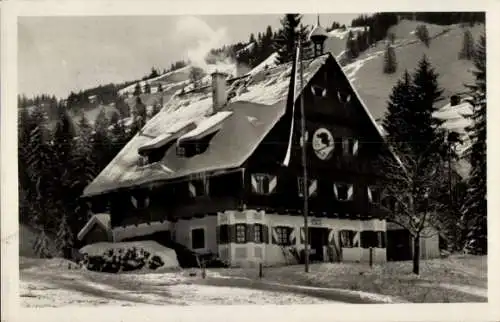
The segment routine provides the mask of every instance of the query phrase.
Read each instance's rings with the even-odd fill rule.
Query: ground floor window
[[[361,247],[364,248],[385,248],[386,246],[385,237],[385,232],[381,231],[362,231],[360,236],[361,242]]]
[[[246,225],[244,224],[237,224],[235,225],[236,231],[236,243],[246,243]]]
[[[354,243],[355,231],[349,230],[341,230],[340,233],[340,239],[341,247],[346,248],[351,248],[355,247]]]
[[[205,248],[205,230],[202,228],[192,229],[192,249],[200,249]]]
[[[290,240],[290,236],[292,231],[292,228],[288,227],[275,227],[276,237],[276,242],[279,246],[280,245],[286,246],[291,244]]]

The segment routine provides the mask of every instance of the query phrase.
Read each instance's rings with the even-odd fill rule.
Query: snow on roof
[[[310,33],[308,38],[317,37],[319,36],[327,38],[329,36],[325,29],[319,25],[316,25]]]
[[[196,139],[214,132],[219,129],[223,121],[234,113],[231,111],[222,111],[200,121],[196,128],[185,134],[179,138],[179,141],[194,139]]]
[[[271,55],[258,65],[249,72],[249,75],[255,75],[259,73],[268,68],[273,68],[277,66],[277,62],[278,53],[276,52],[271,54]]]
[[[183,123],[182,122],[175,124],[165,133],[159,135],[145,144],[140,147],[137,151],[140,153],[146,150],[157,148],[166,144],[176,139],[185,133],[195,128],[195,123],[187,121]]]
[[[96,224],[100,225],[102,228],[108,231],[111,229],[110,220],[110,214],[101,213],[93,215],[90,219],[80,231],[77,236],[78,240],[82,240],[85,236],[93,227]]]
[[[225,109],[232,112],[232,117],[222,114],[216,118],[224,116],[220,130],[214,135],[206,152],[187,158],[178,156],[175,147],[169,147],[161,161],[145,166],[138,166],[138,149],[160,135],[167,133],[173,125],[190,121],[202,125],[194,134],[214,124],[214,120],[205,121],[210,114],[212,107],[211,86],[180,95],[173,95],[161,111],[152,118],[139,133],[134,136],[118,154],[84,191],[84,196],[90,196],[104,193],[121,188],[137,186],[161,180],[167,180],[224,169],[236,169],[247,160],[263,139],[284,114],[287,103],[292,67],[290,62],[268,69],[264,69],[229,82],[228,92],[234,94]],[[304,87],[306,87],[312,78],[328,60],[333,58],[330,53],[303,61],[304,71]],[[350,84],[357,98],[382,139],[383,135],[354,87]],[[297,93],[295,99],[301,94]],[[394,153],[394,157],[399,160]]]

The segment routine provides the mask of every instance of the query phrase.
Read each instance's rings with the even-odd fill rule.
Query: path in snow
[[[67,270],[59,268],[50,269],[37,267],[32,267],[20,271],[20,296],[22,305],[26,307],[58,307],[72,305],[88,305],[92,306],[101,305],[120,305],[124,306],[143,305],[163,305],[167,304],[178,305],[225,304],[306,304],[335,303],[332,301],[303,294],[244,288],[232,286],[199,285],[196,277],[188,277],[181,273],[119,274],[98,273],[82,270]]]

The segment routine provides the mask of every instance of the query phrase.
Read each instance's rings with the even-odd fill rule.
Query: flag
[[[300,54],[301,50],[300,40],[296,50],[296,56],[294,64],[292,68],[291,82],[293,82],[293,93],[292,100],[293,98],[292,108],[292,112],[290,132],[288,145],[287,150],[283,164],[284,166],[288,166],[290,161],[292,146],[292,140],[294,131],[295,115],[295,109],[297,97],[299,96],[302,84],[300,84],[300,73],[297,72],[297,68],[301,72],[301,68],[297,67],[301,64],[301,59]]]

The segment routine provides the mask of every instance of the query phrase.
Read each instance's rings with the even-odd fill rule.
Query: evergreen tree
[[[463,39],[462,48],[460,52],[459,53],[459,59],[472,60],[474,57],[474,41],[471,33],[469,29],[465,29],[463,35]]]
[[[397,63],[395,49],[391,44],[386,45],[386,50],[384,54],[384,61],[383,72],[386,74],[392,74],[396,72],[397,70]]]
[[[151,87],[149,83],[146,83],[144,89],[144,93],[146,94],[150,94],[151,92]]]
[[[51,258],[53,254],[50,254],[49,245],[49,241],[44,229],[42,229],[40,233],[37,237],[33,245],[33,249],[36,255],[37,255],[41,258]]]
[[[486,38],[483,33],[478,41],[474,56],[475,72],[474,70],[475,82],[473,85],[468,85],[472,99],[468,102],[473,106],[473,112],[471,116],[472,124],[468,129],[469,134],[472,144],[468,157],[472,168],[470,173],[468,197],[464,214],[466,225],[468,231],[467,240],[467,248],[471,253],[483,254],[487,254],[487,192],[486,147],[486,124],[487,120],[486,105]]]
[[[412,77],[405,71],[402,78],[393,89],[388,104],[388,110],[383,121],[383,126],[392,145],[404,166],[404,172],[396,161],[386,162],[387,189],[400,207],[396,210],[387,207],[389,219],[398,223],[409,230],[413,238],[413,272],[419,275],[420,249],[420,238],[424,236],[428,227],[439,229],[445,216],[437,216],[436,213],[446,211],[448,205],[443,195],[448,194],[446,181],[443,151],[446,147],[444,132],[441,127],[442,121],[435,118],[433,114],[436,110],[435,104],[441,97],[442,92],[437,82],[437,75],[424,55]]]
[[[347,58],[351,60],[356,59],[359,55],[359,51],[357,37],[355,37],[353,32],[349,31],[346,44],[346,50]]]
[[[97,117],[94,125],[93,134],[91,137],[88,137],[89,140],[92,139],[94,149],[93,153],[95,162],[98,169],[102,169],[112,160],[113,156],[110,147],[111,143],[109,137],[109,130],[110,123],[103,108],[101,109]],[[80,122],[84,125],[86,130],[88,127],[88,121],[83,115]],[[79,150],[84,148],[79,141]],[[88,133],[84,132],[80,136],[84,136]]]
[[[422,152],[428,148],[428,144],[440,136],[443,142],[445,137],[441,127],[444,121],[433,116],[440,108],[435,104],[443,99],[442,95],[443,91],[439,86],[438,79],[439,75],[434,70],[425,54],[420,61],[416,70],[413,76],[414,104],[414,116],[413,121],[410,127],[412,133],[411,137],[413,141],[412,146],[417,154]]]
[[[417,26],[416,31],[416,35],[420,40],[423,44],[424,43],[426,47],[429,47],[430,45],[430,39],[429,32],[426,26],[427,25],[421,25]]]
[[[196,89],[201,87],[202,84],[201,83],[203,76],[203,71],[201,68],[197,67],[192,67],[190,71],[189,77],[191,82],[193,83],[193,87]]]
[[[309,45],[307,37],[307,27],[301,25],[301,21],[302,17],[300,14],[286,14],[281,20],[282,29],[280,29],[279,34],[277,38],[274,42],[274,48],[278,54],[277,60],[279,64],[287,62],[292,61],[295,54],[296,43],[300,38],[302,45],[302,47],[305,48]]]
[[[60,220],[59,227],[56,237],[56,244],[60,253],[62,257],[70,259],[71,254],[69,252],[73,246],[73,234],[69,225],[67,221],[67,215],[63,214]]]
[[[142,90],[140,85],[141,84],[137,83],[134,89],[133,95],[136,96],[140,96],[138,95],[142,94]]]
[[[161,83],[159,83],[157,88],[157,92],[161,93],[162,91],[163,93],[163,87]]]

